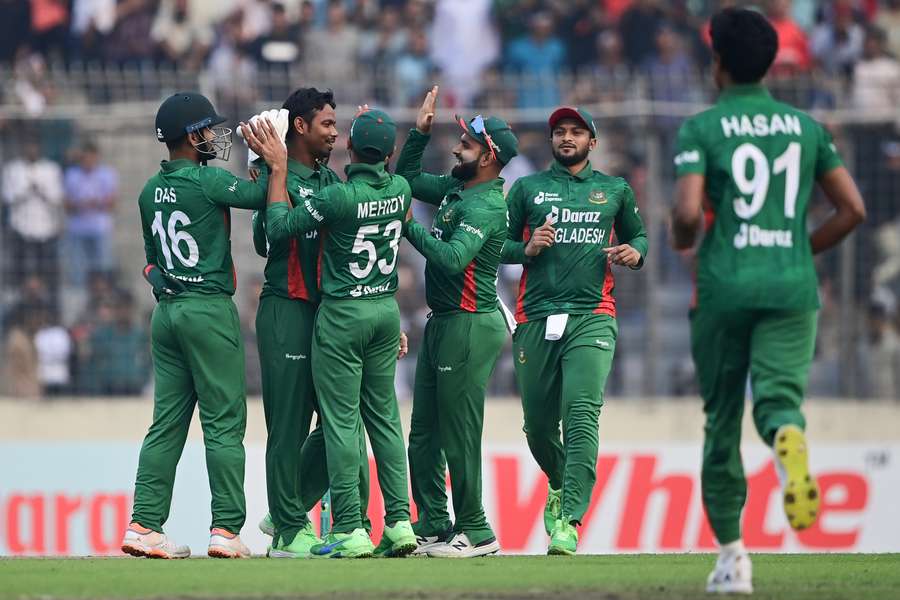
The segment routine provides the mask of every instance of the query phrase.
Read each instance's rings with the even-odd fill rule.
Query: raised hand
[[[555,241],[555,235],[556,231],[552,223],[550,215],[548,215],[546,221],[541,226],[536,229],[526,245],[524,251],[527,256],[533,257],[538,255],[546,248],[552,246]]]
[[[439,86],[434,85],[432,89],[428,92],[416,118],[416,128],[420,133],[429,134],[431,130],[435,114]]]
[[[250,149],[263,158],[271,168],[286,167],[287,157],[286,147],[268,118],[259,118],[256,122],[240,123],[241,132]]]

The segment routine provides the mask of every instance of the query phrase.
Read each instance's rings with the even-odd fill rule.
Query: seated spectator
[[[559,92],[557,78],[565,63],[565,48],[561,40],[555,35],[552,17],[547,13],[536,13],[531,20],[530,35],[516,39],[510,45],[507,51],[506,62],[507,68],[520,75],[518,106],[522,108],[545,108],[559,105]]]
[[[812,66],[812,58],[806,33],[792,18],[790,12],[791,0],[768,0],[766,14],[777,33],[779,44],[778,50],[770,74],[777,76],[788,76],[809,71]]]
[[[371,93],[375,103],[386,104],[390,103],[393,90],[393,83],[389,78],[398,59],[407,47],[408,41],[408,31],[400,25],[400,13],[396,8],[388,6],[381,9],[376,28],[364,33],[361,37],[360,50],[361,64],[366,67],[373,76],[374,88]]]
[[[250,51],[241,40],[241,16],[235,12],[223,22],[218,40],[210,55],[208,67],[208,74],[216,99],[216,104],[223,115],[227,115],[234,119],[239,120],[253,113],[253,104],[257,95],[257,72],[256,63]]]
[[[121,65],[138,65],[153,58],[156,48],[156,44],[151,34],[156,15],[156,0],[118,0],[116,7],[116,22],[105,48],[106,58]]]
[[[68,0],[30,0],[31,10],[31,43],[32,48],[46,57],[63,57],[68,37],[69,5]]]
[[[111,318],[100,323],[92,332],[88,341],[88,351],[84,374],[85,383],[88,389],[99,395],[114,396],[139,395],[148,380],[150,372],[149,341],[148,332],[143,325],[135,322],[135,305],[133,297],[130,293],[121,290],[116,293],[114,300],[104,309],[110,314]]]
[[[83,287],[88,272],[94,270],[110,270],[113,265],[112,235],[113,231],[113,217],[118,196],[118,174],[110,166],[100,163],[98,146],[92,141],[87,139],[82,145],[77,155],[77,162],[67,169],[64,182],[65,187],[67,220],[66,225],[66,274],[71,284]]]
[[[75,0],[72,4],[71,37],[70,50],[72,54],[72,58],[84,61],[92,61],[101,59],[104,45],[108,36],[112,31],[116,21],[116,0]]]
[[[262,35],[253,42],[253,49],[259,63],[265,68],[280,67],[285,67],[300,61],[302,48],[299,28],[289,20],[284,4],[274,3],[271,10],[271,29]]]
[[[634,68],[638,68],[648,60],[655,52],[655,46],[654,42],[657,30],[663,24],[665,16],[657,0],[635,0],[628,9],[623,12],[619,20],[618,26],[624,45],[624,55],[628,63]]]
[[[863,28],[855,22],[852,7],[844,2],[836,2],[833,7],[830,20],[821,23],[813,29],[810,39],[810,45],[811,51],[819,66],[828,74],[847,76],[852,74],[854,66],[862,54],[865,34]]]
[[[2,381],[5,385],[2,391],[5,395],[16,398],[39,398],[41,394],[41,384],[38,374],[38,356],[34,341],[35,335],[41,327],[44,313],[37,305],[19,307],[9,318],[9,329],[5,332],[2,362]]]
[[[891,114],[900,106],[900,63],[886,51],[886,36],[882,30],[872,27],[866,34],[861,58],[854,68],[853,74],[852,103],[855,108],[861,109],[868,114],[876,113]]]
[[[900,400],[900,336],[895,325],[896,313],[896,301],[891,297],[889,302],[879,299],[872,303],[868,312],[868,342],[864,363],[868,368],[868,380],[870,384],[869,396],[878,399]]]
[[[0,21],[0,63],[5,66],[13,63],[21,47],[25,46],[30,39],[30,4],[21,0],[0,0],[0,13],[3,17]]]
[[[22,157],[13,159],[4,167],[0,194],[8,208],[10,231],[8,237],[8,264],[11,270],[11,283],[18,285],[22,283],[28,275],[39,274],[47,283],[55,299],[59,284],[58,270],[58,243],[62,226],[63,192],[62,172],[58,164],[42,156],[40,145],[36,139],[27,139],[22,147]]]
[[[50,304],[50,294],[45,281],[37,274],[29,274],[17,291],[15,299],[7,309],[3,311],[2,322],[0,329],[3,333],[8,333],[22,316],[26,314],[26,310],[33,306],[44,304]]]
[[[589,67],[596,63],[598,55],[596,41],[597,36],[605,25],[605,17],[601,4],[593,0],[575,0],[568,3],[566,13],[562,18],[558,30],[566,33],[565,38],[567,48],[568,68],[576,72]]]
[[[201,66],[209,51],[213,38],[211,28],[191,18],[188,0],[162,0],[150,33],[151,37],[157,44],[157,52],[160,60],[180,69],[195,70]]]
[[[333,89],[340,102],[344,98],[349,86],[353,84],[357,74],[357,63],[359,55],[360,33],[357,27],[348,20],[343,0],[328,0],[327,21],[325,28],[310,31],[305,39],[304,54],[308,75],[311,81],[334,82]]]
[[[408,45],[398,58],[395,65],[395,88],[397,96],[397,104],[407,107],[412,107],[421,102],[422,90],[427,89],[434,79],[435,69],[428,52],[428,40],[424,31],[419,28],[410,32]]]
[[[34,345],[37,353],[38,371],[38,376],[44,396],[56,396],[69,393],[72,380],[70,366],[73,353],[73,344],[68,331],[59,322],[49,307],[42,305],[37,308],[40,326],[34,336]]]
[[[434,4],[434,18],[429,30],[432,60],[441,73],[441,106],[449,108],[470,105],[479,92],[482,74],[499,58],[500,48],[497,26],[491,14],[492,0],[437,0]],[[514,4],[526,4],[527,0],[514,0]]]
[[[874,25],[884,32],[886,39],[886,47],[889,53],[896,57],[900,57],[900,0],[884,0],[879,3],[879,9],[874,21]]]

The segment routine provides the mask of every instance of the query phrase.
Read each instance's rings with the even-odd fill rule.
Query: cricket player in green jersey
[[[520,178],[508,193],[509,237],[503,252],[504,262],[523,264],[515,316],[518,324],[513,340],[514,363],[524,411],[524,428],[531,453],[550,481],[544,516],[545,531],[551,536],[548,554],[575,555],[578,537],[577,529],[588,507],[596,478],[599,424],[605,384],[613,359],[618,331],[612,265],[641,268],[649,245],[631,187],[623,178],[609,176],[593,169],[587,155],[596,145],[596,130],[592,115],[580,108],[560,107],[549,116],[550,142],[554,161],[548,170]]]
[[[740,452],[741,428],[748,373],[751,383],[754,425],[763,441],[774,448],[775,463],[782,480],[784,510],[793,529],[809,528],[816,519],[820,499],[817,485],[808,468],[804,418],[800,408],[814,351],[818,297],[813,255],[839,243],[865,216],[863,201],[825,129],[806,114],[773,99],[760,82],[778,52],[777,33],[763,16],[745,9],[724,9],[711,19],[715,82],[722,93],[713,107],[685,121],[680,130],[675,164],[678,179],[676,201],[672,214],[672,237],[676,249],[691,249],[702,223],[706,230],[696,258],[696,300],[691,312],[692,351],[706,416],[702,474],[702,495],[709,522],[722,550],[708,581],[708,592],[752,592],[751,564],[741,539],[740,517],[747,493]],[[836,211],[809,235],[807,228],[807,212],[813,183],[817,181]]]
[[[406,465],[401,426],[393,382],[400,339],[399,312],[394,296],[397,288],[396,268],[403,223],[412,198],[407,181],[386,172],[386,163],[395,148],[396,126],[385,112],[370,109],[358,115],[351,125],[348,146],[352,162],[347,168],[348,183],[330,186],[306,198],[301,206],[290,209],[287,204],[286,165],[283,146],[275,139],[267,120],[259,127],[242,126],[250,147],[266,160],[271,169],[268,194],[267,233],[272,243],[318,229],[324,231],[322,277],[322,300],[316,316],[312,346],[313,378],[322,414],[334,521],[332,531],[322,544],[311,547],[312,555],[324,557],[407,556],[417,545],[409,520]],[[376,550],[361,523],[359,490],[359,437],[360,417],[366,428],[373,449],[386,510],[384,536]]]
[[[231,130],[220,127],[226,118],[217,114],[209,100],[197,93],[180,92],[163,101],[156,116],[157,139],[167,145],[170,157],[144,187],[138,200],[147,264],[145,273],[159,299],[152,316],[151,333],[155,385],[153,421],[140,452],[135,490],[133,516],[122,544],[122,551],[136,556],[183,558],[191,555],[188,547],[176,545],[162,533],[169,514],[174,480],[195,405],[199,406],[212,499],[212,521],[208,556],[234,558],[250,556],[238,535],[245,521],[244,473],[245,459],[243,443],[246,421],[244,355],[237,311],[232,300],[236,282],[230,246],[230,207],[257,209],[265,206],[265,193],[255,184],[238,178],[221,168],[205,166],[213,157],[226,160],[231,146]]]
[[[265,277],[256,318],[257,337],[262,378],[262,394],[267,427],[266,480],[270,512],[259,527],[274,539],[267,553],[272,558],[308,557],[310,548],[321,541],[315,534],[307,513],[328,489],[328,481],[324,437],[321,423],[310,433],[312,417],[317,408],[311,369],[311,342],[316,309],[319,303],[318,270],[320,239],[316,230],[274,243],[267,238],[265,210],[253,214],[253,238],[257,253],[266,257]],[[341,180],[326,164],[338,135],[333,94],[312,88],[301,88],[289,95],[282,108],[288,112],[287,147],[287,185],[292,206],[299,206],[305,198]],[[368,459],[364,436],[360,428],[360,480],[361,508],[364,520],[368,493]],[[257,181],[264,194],[268,186],[268,170],[263,168]]]
[[[497,271],[506,234],[506,207],[503,195],[502,167],[517,154],[518,141],[507,124],[498,118],[477,116],[468,123],[456,118],[463,132],[452,151],[458,162],[448,177],[422,173],[421,158],[430,137],[438,91],[437,85],[427,95],[398,160],[396,172],[408,179],[414,197],[439,207],[430,231],[414,221],[408,223],[405,234],[410,243],[427,259],[425,273],[427,303],[431,309],[417,363],[408,451],[413,495],[420,517],[414,527],[419,545],[415,553],[438,557],[470,558],[499,552],[500,546],[486,518],[482,501],[481,443],[486,386],[508,335],[496,292]],[[447,507],[446,472],[449,467],[455,522],[452,526]]]

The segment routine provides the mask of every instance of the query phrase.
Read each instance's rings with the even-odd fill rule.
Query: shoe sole
[[[550,546],[547,551],[547,555],[554,556],[575,556],[576,552],[561,547],[555,546]]]
[[[305,559],[313,557],[311,554],[302,554],[289,552],[281,550],[269,550],[266,555],[268,558],[279,559]]]
[[[497,554],[500,550],[499,544],[495,545],[491,545],[477,549],[472,553],[463,555],[458,553],[450,554],[425,554],[430,558],[436,558],[441,559],[445,558],[454,559],[463,559],[483,557]]]
[[[166,552],[162,550],[127,544],[123,544],[120,548],[122,552],[132,556],[141,558],[162,559],[167,560],[176,559],[184,559],[188,556],[177,556]]]
[[[733,594],[752,594],[753,592],[752,584],[745,586],[738,584],[713,584],[706,587],[706,593]]]
[[[230,559],[237,559],[250,558],[238,552],[228,550],[219,546],[209,547],[207,555],[211,558]]]
[[[820,499],[819,487],[815,479],[810,474],[808,466],[808,453],[805,435],[798,427],[784,427],[776,435],[774,449],[776,456],[784,470],[786,477],[783,492],[783,505],[785,514],[792,528],[798,531],[806,529],[814,524],[819,513]]]

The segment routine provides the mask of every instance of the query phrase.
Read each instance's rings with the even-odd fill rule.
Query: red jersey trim
[[[616,311],[615,300],[612,295],[615,285],[614,278],[609,260],[607,260],[603,286],[601,293],[601,299],[592,314],[605,314],[616,318]],[[614,227],[610,233],[610,238],[609,243],[612,244],[614,233]]]
[[[517,298],[515,317],[517,324],[519,324],[527,322],[527,318],[524,305],[528,271],[528,267],[525,263],[520,279]],[[530,227],[526,224],[523,229],[522,239],[525,244],[530,240],[531,232]]]
[[[475,312],[477,309],[476,282],[475,281],[475,260],[473,259],[466,268],[464,274],[464,280],[461,300],[460,305],[460,309],[470,312]]]
[[[288,270],[287,274],[288,296],[293,299],[299,299],[308,300],[309,296],[299,258],[299,244],[296,238],[290,239],[290,245],[288,257]]]

